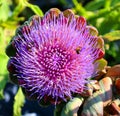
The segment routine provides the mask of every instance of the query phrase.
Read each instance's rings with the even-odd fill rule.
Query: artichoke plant
[[[36,15],[32,17],[16,30],[16,34],[12,39],[6,50],[6,53],[10,58],[7,66],[9,73],[10,80],[21,87],[24,94],[28,99],[36,100],[40,105],[45,106],[53,103],[56,107],[54,114],[56,116],[100,116],[112,114],[113,115],[119,115],[120,110],[119,107],[119,99],[120,85],[119,87],[120,79],[120,66],[118,65],[112,67],[108,67],[105,59],[103,59],[104,53],[104,43],[103,39],[99,36],[96,28],[87,24],[86,20],[84,17],[76,15],[69,9],[62,12],[58,9],[54,8],[46,12],[44,16],[40,17]]]

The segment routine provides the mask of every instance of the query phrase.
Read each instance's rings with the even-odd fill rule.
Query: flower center
[[[50,46],[44,47],[44,48],[41,53],[42,59],[39,60],[43,61],[41,63],[41,65],[44,69],[44,74],[49,77],[52,78],[61,77],[61,74],[65,72],[65,69],[69,66],[71,58],[71,57],[70,53],[65,50],[65,49],[60,46],[56,45],[57,46]]]

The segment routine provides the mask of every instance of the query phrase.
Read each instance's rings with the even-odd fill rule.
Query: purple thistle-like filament
[[[80,93],[83,89],[85,87],[85,83],[87,83],[87,79],[93,76],[95,68],[93,62],[97,59],[99,54],[99,50],[96,50],[97,41],[97,37],[95,36],[90,35],[88,30],[86,28],[86,23],[82,24],[82,22],[78,22],[74,16],[71,19],[67,18],[61,13],[59,17],[57,18],[56,18],[53,13],[53,18],[49,19],[48,19],[46,14],[42,20],[41,18],[37,19],[34,18],[32,19],[33,23],[31,27],[28,23],[25,28],[24,26],[18,31],[15,42],[15,46],[17,50],[17,53],[15,57],[11,58],[14,65],[15,65],[16,69],[16,74],[19,80],[19,84],[28,91],[32,93],[31,96],[32,96],[37,93],[37,99],[39,100],[45,97],[45,96],[49,96],[55,100],[60,99],[58,98],[65,100],[66,102],[66,97],[72,98],[72,93]],[[78,54],[76,51],[77,48],[80,48]],[[18,41],[17,38],[21,38]]]

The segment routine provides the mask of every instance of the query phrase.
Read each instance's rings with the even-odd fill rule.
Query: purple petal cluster
[[[85,84],[88,83],[88,79],[94,76],[96,72],[95,70],[96,66],[94,63],[101,55],[101,49],[97,47],[98,45],[98,38],[96,35],[92,35],[87,27],[86,20],[82,17],[78,17],[76,18],[74,14],[69,14],[67,17],[61,12],[56,15],[56,13],[50,11],[45,14],[45,16],[41,18],[38,16],[34,16],[22,26],[17,29],[16,34],[12,41],[12,46],[15,51],[14,55],[10,57],[10,60],[8,64],[8,69],[13,80],[15,80],[14,82],[20,85],[24,90],[24,91],[29,98],[33,98],[39,101],[43,99],[47,102],[48,101],[52,102],[57,103],[62,100],[66,101],[68,98],[72,98],[73,93],[81,93],[85,87]]]

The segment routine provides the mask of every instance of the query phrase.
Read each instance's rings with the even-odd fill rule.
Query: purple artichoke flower
[[[87,26],[85,18],[74,15],[71,10],[67,10],[61,13],[58,9],[51,9],[46,13],[44,17],[34,16],[22,26],[17,29],[16,34],[11,41],[10,45],[7,48],[6,52],[10,59],[8,63],[8,70],[10,74],[10,79],[15,83],[22,87],[25,94],[28,98],[34,99],[39,101],[44,100],[44,102],[58,103],[63,100],[65,101],[73,96],[74,93],[82,93],[85,88],[85,84],[89,82],[88,79],[94,76],[97,72],[96,68],[95,61],[103,57],[103,52],[100,47],[98,42],[100,37],[97,37],[97,33],[96,29],[90,26]]]

